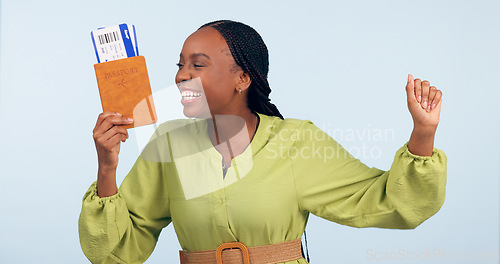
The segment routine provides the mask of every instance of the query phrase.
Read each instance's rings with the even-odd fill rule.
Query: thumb
[[[408,103],[410,103],[417,102],[415,93],[414,84],[414,79],[412,75],[410,74],[408,74],[408,78],[406,88]]]

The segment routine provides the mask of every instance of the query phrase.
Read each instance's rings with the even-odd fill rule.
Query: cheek
[[[235,89],[234,84],[232,81],[231,76],[226,75],[222,74],[212,73],[208,73],[200,76],[202,85],[208,101],[209,103],[218,102],[223,102],[228,101],[232,98],[234,89]]]

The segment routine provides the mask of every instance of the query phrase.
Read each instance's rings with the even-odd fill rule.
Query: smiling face
[[[233,115],[237,114],[247,107],[246,100],[246,91],[250,84],[250,79],[235,62],[225,40],[217,30],[211,27],[206,27],[200,29],[189,36],[186,40],[183,46],[178,64],[179,68],[175,78],[177,84],[183,95],[182,103],[184,107],[184,115],[188,117],[198,117],[207,118],[216,115]],[[237,91],[241,88],[242,92],[241,96]]]

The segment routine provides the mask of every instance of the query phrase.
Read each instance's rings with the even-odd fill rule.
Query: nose
[[[193,76],[192,75],[190,71],[187,67],[184,66],[179,68],[175,78],[175,81],[177,84],[182,82],[185,81],[192,79]]]

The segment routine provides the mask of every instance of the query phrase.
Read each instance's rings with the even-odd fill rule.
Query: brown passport
[[[110,111],[121,113],[124,117],[130,117],[134,119],[134,123],[127,125],[123,125],[126,129],[154,123],[158,120],[157,119],[148,75],[144,56],[135,56],[127,58],[106,62],[100,63],[94,65],[100,96],[103,109],[103,112]]]

